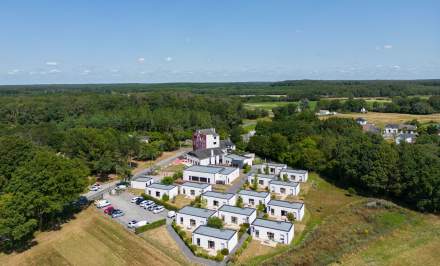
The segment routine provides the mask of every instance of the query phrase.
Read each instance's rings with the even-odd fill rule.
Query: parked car
[[[176,216],[176,212],[174,211],[169,211],[167,215],[168,218],[174,218]]]
[[[147,209],[152,205],[155,204],[153,201],[148,201],[148,202],[144,204],[144,208]]]
[[[145,225],[149,223],[147,220],[142,220],[138,222],[134,225],[134,228],[137,228]]]
[[[158,206],[158,205],[154,203],[152,204],[147,208],[149,211],[153,211],[154,208]]]
[[[139,205],[140,207],[144,207],[146,203],[147,205],[148,201],[149,200],[143,200]]]
[[[115,210],[113,206],[107,206],[109,207],[105,208],[104,213],[110,215],[112,214],[114,210]]]
[[[114,210],[111,216],[113,217],[111,218],[115,218],[120,217],[125,215],[125,213],[121,210],[118,209]]]
[[[130,202],[133,203],[137,203],[135,202],[139,199],[142,199],[142,197],[137,196],[133,198],[132,198]]]
[[[133,228],[134,227],[137,222],[138,224],[138,221],[136,220],[130,220],[132,221],[128,222],[128,225],[127,223],[128,228]]]
[[[140,205],[141,202],[145,200],[141,197],[142,198],[137,199],[135,203],[137,204],[135,205]]]
[[[101,200],[95,205],[99,208],[103,208],[109,206],[111,203],[107,200]]]
[[[153,209],[153,213],[155,213],[156,214],[161,212],[165,210],[166,209],[162,206],[158,206]]]
[[[115,189],[118,190],[123,190],[127,189],[127,186],[125,185],[117,185]]]

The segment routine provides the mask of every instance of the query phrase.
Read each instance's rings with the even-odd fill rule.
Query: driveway
[[[136,196],[132,194],[127,192],[123,192],[118,195],[111,195],[107,193],[104,194],[103,198],[109,200],[112,206],[117,209],[121,209],[125,214],[124,216],[113,219],[126,226],[129,221],[134,220],[140,221],[141,220],[146,220],[150,223],[161,219],[166,218],[168,211],[166,209],[162,212],[158,214],[155,214],[150,211],[148,211],[138,205],[130,202],[131,198]]]

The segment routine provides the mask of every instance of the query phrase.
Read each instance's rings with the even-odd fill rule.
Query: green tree
[[[243,200],[241,196],[238,196],[236,203],[236,206],[240,208],[243,208]]]
[[[209,218],[208,219],[207,226],[220,229],[223,228],[223,222],[219,217],[213,216]]]
[[[289,212],[287,215],[287,218],[292,224],[295,220],[295,216],[293,215],[294,214]]]
[[[166,202],[169,201],[169,195],[167,194],[163,194],[162,197],[162,201]]]
[[[168,176],[164,177],[161,181],[161,184],[168,185],[172,185],[174,182],[174,178],[170,176]]]
[[[254,178],[252,180],[252,190],[257,190],[258,188],[258,176],[256,175],[254,175]]]

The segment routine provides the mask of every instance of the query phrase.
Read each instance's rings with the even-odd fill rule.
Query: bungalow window
[[[286,190],[285,188],[280,188],[280,192],[281,194],[285,194]]]
[[[252,205],[256,204],[255,203],[254,199],[250,198],[249,200],[249,204]]]
[[[183,217],[180,217],[180,223],[183,224],[183,219],[184,221]]]
[[[148,194],[151,195],[151,190],[148,190]]]
[[[158,191],[156,191],[155,195],[157,196],[155,197],[160,197],[160,192]]]
[[[183,194],[186,194],[186,190],[184,188],[183,190]]]
[[[255,230],[255,235],[258,239],[259,235],[259,230]]]
[[[283,243],[284,243],[285,237],[284,235],[280,235],[280,242]]]
[[[197,238],[196,241],[197,245],[200,246],[200,238]]]
[[[190,190],[190,195],[194,196],[195,194],[195,190]]]
[[[196,221],[194,219],[190,219],[190,226],[195,226],[196,225]]]
[[[272,216],[273,215],[275,214],[275,213],[273,208],[272,207],[270,211]]]
[[[231,223],[236,224],[237,224],[237,219],[238,221],[237,217],[232,216],[231,219]]]
[[[267,232],[267,238],[270,240],[274,240],[274,233],[272,232]]]
[[[287,214],[288,212],[284,210],[281,210],[281,216],[287,216]]]
[[[215,242],[210,240],[208,240],[208,248],[211,249],[215,249]]]
[[[263,185],[264,183],[264,181],[260,179],[259,182],[260,185]]]
[[[213,201],[213,206],[219,206],[219,202],[216,200]]]

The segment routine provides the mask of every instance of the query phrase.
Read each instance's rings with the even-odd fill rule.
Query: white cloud
[[[58,64],[58,62],[50,61],[46,62],[46,65],[53,66],[59,65]]]
[[[398,65],[393,65],[392,68],[396,70],[399,70],[401,67]]]
[[[137,59],[138,63],[144,63],[145,59],[146,58],[141,57]]]
[[[49,73],[59,73],[62,71],[58,69],[52,69],[47,72]]]
[[[169,62],[173,61],[173,58],[171,57],[167,57],[166,56],[165,61]]]
[[[387,44],[382,47],[385,49],[390,49],[394,47],[390,44]]]
[[[91,73],[91,70],[85,69],[87,70],[83,70],[81,74],[82,75],[87,75]]]
[[[18,69],[14,69],[7,72],[8,75],[13,75],[17,74],[21,72],[22,71]]]

